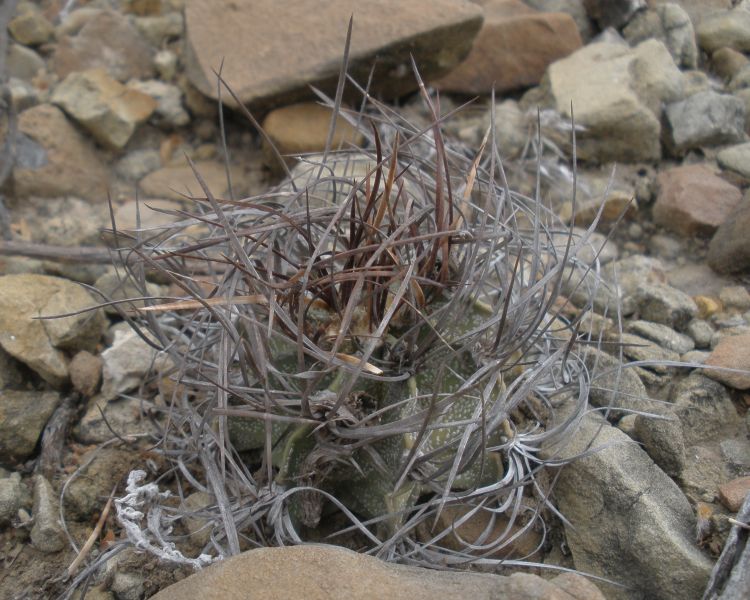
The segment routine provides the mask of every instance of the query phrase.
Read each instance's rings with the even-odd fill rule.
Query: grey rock
[[[696,29],[699,44],[706,51],[710,53],[723,47],[729,47],[742,52],[750,51],[750,12],[741,8],[730,11],[722,11],[708,16],[701,20]]]
[[[704,91],[693,95],[685,99],[668,105],[665,110],[665,142],[673,153],[680,155],[689,150],[707,146],[744,142],[745,108],[744,104],[740,99],[712,91]]]
[[[657,234],[652,236],[648,242],[648,247],[651,254],[667,260],[673,260],[683,255],[685,249],[683,241],[667,234]]]
[[[750,471],[750,442],[744,437],[720,440],[719,444],[721,452],[729,467],[735,473],[741,476]]]
[[[733,478],[727,467],[726,462],[721,455],[715,442],[710,442],[687,447],[686,454],[688,458],[685,462],[679,477],[680,486],[684,493],[697,500],[708,502],[714,502],[720,486]]]
[[[661,364],[662,362],[669,361],[675,362],[679,360],[679,354],[675,352],[662,347],[643,337],[628,333],[623,333],[618,337],[613,338],[623,344],[622,349],[623,355],[632,360],[645,363],[641,367],[659,374],[668,374],[675,368]],[[610,349],[614,352],[618,351],[617,347]]]
[[[747,595],[747,591],[750,587],[750,544],[747,540],[746,530],[741,527],[739,523],[747,523],[750,518],[750,495],[748,495],[736,517],[738,523],[733,525],[721,554],[715,565],[705,593],[703,597],[708,600],[743,600]]]
[[[590,265],[597,259],[603,265],[618,259],[619,251],[617,244],[613,243],[603,234],[596,232],[586,233],[586,230],[578,227],[572,227],[572,233],[573,237],[570,246],[572,253],[579,244],[579,248],[574,255],[585,264]],[[554,246],[561,257],[568,243],[569,233],[564,233],[554,234],[552,237]],[[588,239],[583,243],[584,237]]]
[[[144,122],[156,110],[156,102],[150,96],[131,87],[125,87],[116,80],[110,77],[102,67],[81,72],[71,73],[54,91],[51,100],[90,132],[101,144],[114,149],[122,149],[127,143],[140,123]]]
[[[39,102],[40,95],[35,87],[28,82],[15,78],[8,79],[8,86],[10,93],[11,102],[17,113],[22,112],[37,105]]]
[[[530,573],[517,573],[507,576],[480,573],[432,570],[389,563],[340,547],[316,544],[254,549],[222,561],[157,593],[151,600],[181,600],[187,597],[205,600],[240,600],[248,597],[248,590],[269,590],[259,593],[259,598],[283,598],[289,600],[368,600],[374,598],[388,598],[394,600],[445,600],[453,598],[511,598],[522,600],[537,598],[575,598],[579,600],[604,600],[603,596],[592,582],[578,575],[566,573],[548,581]]]
[[[724,148],[717,155],[717,161],[722,168],[736,172],[750,180],[750,142]]]
[[[25,198],[30,196],[49,197],[73,196],[90,200],[100,201],[106,197],[109,175],[106,165],[91,143],[66,119],[64,113],[56,107],[48,104],[42,104],[21,112],[18,119],[19,143],[18,160],[14,166],[13,175],[14,190],[18,197]]]
[[[145,341],[134,331],[128,329],[116,329],[113,344],[101,353],[103,364],[103,379],[101,395],[107,400],[115,399],[121,394],[131,391],[141,385],[146,375],[151,372],[167,368],[171,363],[166,354],[159,352]]]
[[[689,323],[685,331],[693,340],[697,348],[702,349],[708,348],[711,344],[711,340],[714,334],[713,328],[710,323],[702,319],[692,319]]]
[[[643,445],[645,450],[652,459],[665,473],[674,478],[680,474],[686,461],[686,450],[681,423],[677,416],[667,409],[661,411],[657,416],[636,415],[634,429],[636,437]]]
[[[11,44],[9,47],[6,62],[6,70],[8,77],[12,77],[27,81],[31,81],[40,71],[44,72],[46,67],[44,61],[33,49],[17,44]]]
[[[732,285],[722,288],[719,294],[719,298],[725,307],[740,310],[746,310],[750,308],[750,293],[746,287],[741,285]]]
[[[57,553],[66,546],[67,538],[59,520],[60,513],[56,494],[48,481],[41,475],[36,475],[34,481],[33,500],[33,516],[34,522],[30,535],[33,546],[38,550],[45,553]]]
[[[593,347],[588,347],[584,353],[584,363],[591,374],[591,387],[588,401],[594,406],[613,409],[612,416],[616,418],[628,410],[643,411],[648,411],[655,406],[650,399],[644,385],[635,370],[624,366],[619,359]]]
[[[676,64],[682,67],[691,69],[697,67],[698,51],[693,24],[687,12],[677,3],[658,4],[653,10],[642,11],[636,14],[623,31],[623,35],[630,43],[634,45],[650,38],[658,39],[666,45]]]
[[[106,10],[89,14],[75,35],[64,36],[59,39],[52,60],[52,66],[59,77],[64,78],[71,73],[98,67],[104,67],[111,77],[123,82],[133,78],[140,79],[147,79],[153,74],[152,49],[148,43],[130,23],[127,18],[115,11]]]
[[[130,152],[121,158],[115,165],[115,173],[122,178],[130,182],[135,182],[161,167],[161,160],[158,151],[153,149],[143,149]]]
[[[692,373],[686,378],[676,383],[670,394],[670,399],[674,406],[674,410],[681,422],[686,445],[693,445],[712,439],[717,436],[725,437],[738,429],[740,423],[740,419],[726,389],[723,385],[697,373]]]
[[[566,267],[562,283],[562,291],[575,305],[581,308],[586,308],[590,303],[597,312],[611,315],[616,313],[618,302],[616,291],[613,286],[600,278],[594,271],[582,266]]]
[[[191,543],[198,548],[203,548],[209,541],[212,530],[211,521],[200,516],[200,512],[215,503],[215,499],[212,495],[205,492],[196,492],[186,497],[182,507],[189,516],[182,517],[189,534]]]
[[[584,0],[525,0],[526,4],[538,10],[545,12],[560,12],[565,13],[571,16],[575,22],[581,36],[584,42],[588,41],[593,36],[593,28],[584,5]]]
[[[9,389],[17,389],[24,383],[24,377],[20,369],[21,364],[17,361],[0,347],[0,390]]]
[[[82,520],[87,520],[95,513],[102,510],[106,502],[110,490],[115,486],[125,481],[129,472],[137,467],[140,461],[138,454],[131,451],[118,448],[107,447],[93,450],[84,455],[81,461],[84,466],[73,479],[68,482],[63,499],[65,510],[77,519]]]
[[[695,344],[691,337],[677,332],[667,326],[646,321],[637,320],[627,324],[627,331],[631,332],[656,343],[665,348],[679,354],[683,354],[693,349]]]
[[[600,449],[591,455],[568,464],[561,472],[555,490],[559,508],[570,524],[566,529],[566,536],[577,569],[623,583],[625,588],[608,588],[609,599],[630,599],[655,598],[674,600],[699,597],[709,577],[712,561],[697,548],[694,542],[695,519],[690,504],[677,485],[625,434],[594,414],[586,414],[576,435],[557,446],[544,448],[544,457],[572,457],[591,448]]]
[[[746,197],[724,223],[718,228],[709,245],[707,261],[711,268],[717,272],[723,274],[750,272],[750,246],[747,242],[747,233],[750,229],[750,203]]]
[[[662,104],[682,99],[684,86],[683,77],[664,45],[656,40],[647,40],[634,49],[619,44],[607,43],[593,43],[550,65],[547,72],[548,88],[542,104],[552,106],[567,119],[571,118],[571,100],[575,109],[575,120],[584,129],[576,135],[578,157],[595,162],[617,161],[632,162],[656,160],[661,156],[660,138],[661,128],[659,120]]]
[[[666,271],[662,262],[657,258],[637,254],[608,264],[603,268],[603,277],[611,283],[617,285],[621,297],[633,296],[642,283],[660,284],[666,282]]]
[[[169,50],[160,50],[154,57],[154,65],[158,73],[161,80],[169,82],[173,80],[177,72],[178,57],[175,53]]]
[[[9,31],[15,40],[24,45],[40,45],[50,40],[54,33],[54,29],[52,25],[39,8],[30,2],[23,2],[18,5],[16,14],[7,25]]]
[[[67,359],[62,350],[94,349],[103,332],[104,316],[100,310],[85,310],[95,305],[93,298],[82,287],[64,279],[39,275],[28,274],[24,275],[8,275],[0,277],[0,343],[5,351],[26,364],[52,385],[59,386],[64,384],[68,376]],[[73,311],[85,311],[74,316],[43,320],[35,317],[65,314]]]
[[[151,403],[131,397],[125,397],[107,402],[99,395],[90,400],[83,416],[74,431],[75,439],[84,444],[99,444],[110,440],[118,436],[126,439],[132,436],[142,436],[155,434],[157,430],[155,424],[143,413],[153,407]]]
[[[55,392],[17,391],[5,390],[0,392],[0,462],[10,464],[27,459],[33,454],[47,421],[54,411],[60,401],[60,396]]]
[[[692,364],[703,364],[707,359],[710,355],[710,352],[702,350],[694,350],[683,354],[680,358],[680,360],[685,363]]]
[[[184,30],[184,22],[183,15],[179,12],[168,12],[160,15],[138,17],[134,18],[134,24],[143,37],[156,47],[161,47],[166,40],[182,37]]]
[[[144,596],[144,590],[145,578],[143,574],[135,572],[118,572],[115,573],[110,589],[114,593],[117,600],[141,600]]]
[[[19,508],[21,508],[23,497],[20,474],[16,473],[12,473],[9,477],[0,478],[0,527],[3,527],[15,519]]]
[[[135,283],[132,279],[122,280],[122,274],[111,268],[96,280],[94,287],[102,293],[109,300],[122,300],[132,298],[138,298],[146,296],[160,297],[167,294],[167,288],[150,282],[146,282],[146,289],[142,291]],[[145,301],[140,300],[136,300],[131,303],[121,304],[119,309],[145,306]],[[118,308],[112,306],[105,307],[105,312],[110,315],[119,315]]]
[[[163,125],[169,127],[180,127],[188,124],[190,120],[190,116],[182,104],[182,92],[178,86],[160,81],[156,80],[149,80],[145,81],[132,81],[128,84],[128,88],[136,90],[153,98],[157,104],[153,119],[157,125]]]
[[[697,315],[698,309],[691,297],[679,290],[667,285],[649,284],[640,284],[635,293],[635,298],[640,314],[643,319],[668,326],[680,331],[684,329],[693,317]]]
[[[584,0],[584,4],[591,19],[595,21],[602,29],[609,27],[619,28],[627,24],[630,20],[637,12],[646,8],[647,4],[645,0]]]

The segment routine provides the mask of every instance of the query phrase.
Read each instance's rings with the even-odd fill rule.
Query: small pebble
[[[67,542],[66,536],[59,521],[59,509],[57,497],[50,483],[42,475],[36,475],[34,485],[33,518],[34,522],[31,532],[31,541],[35,548],[46,553],[53,553],[58,552],[64,548]]]

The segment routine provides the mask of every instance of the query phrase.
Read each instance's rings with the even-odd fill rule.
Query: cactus
[[[543,441],[570,434],[586,402],[588,379],[576,353],[574,326],[556,313],[562,281],[586,239],[572,239],[563,250],[553,236],[566,228],[537,196],[528,198],[508,189],[492,125],[476,154],[444,138],[437,104],[422,85],[421,96],[432,122],[425,128],[411,123],[365,93],[361,111],[345,111],[321,93],[322,101],[360,128],[367,141],[362,148],[331,150],[303,158],[282,184],[261,197],[216,199],[196,171],[205,195],[152,245],[142,241],[138,249],[146,262],[185,291],[185,296],[139,310],[146,326],[180,366],[162,448],[217,498],[211,552],[227,556],[239,551],[241,538],[253,545],[299,543],[309,539],[343,540],[347,536],[381,557],[418,564],[449,565],[486,557],[507,543],[514,521],[530,528],[540,517],[547,495],[536,477],[545,463],[535,454]],[[511,525],[481,545],[445,543],[446,530],[426,539],[417,532],[434,523],[447,505],[507,514]],[[572,417],[556,417],[556,408],[564,396],[576,405]],[[203,227],[202,240],[194,240],[196,225]]]

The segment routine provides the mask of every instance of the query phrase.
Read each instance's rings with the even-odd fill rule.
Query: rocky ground
[[[92,285],[114,300],[135,295],[122,287],[107,251],[110,205],[120,231],[163,225],[200,189],[186,160],[189,156],[217,198],[261,194],[284,176],[270,149],[237,107],[248,105],[283,155],[319,151],[325,146],[330,111],[311,102],[310,83],[333,93],[352,9],[354,23],[349,73],[364,82],[377,55],[371,91],[416,120],[428,118],[412,96],[415,86],[409,51],[428,86],[440,91],[443,114],[475,95],[476,101],[444,124],[445,133],[467,148],[478,148],[494,110],[499,145],[513,187],[531,195],[536,164],[528,152],[538,121],[547,151],[543,198],[571,226],[587,228],[604,204],[594,239],[605,280],[581,329],[606,342],[586,358],[600,367],[589,403],[612,408],[606,418],[587,416],[569,455],[583,451],[591,441],[606,448],[562,470],[553,497],[570,526],[559,526],[538,562],[569,567],[622,583],[626,588],[538,570],[508,577],[430,572],[370,563],[365,558],[334,550],[258,550],[250,565],[235,560],[186,582],[195,598],[231,598],[246,586],[238,571],[294,597],[300,580],[321,582],[335,573],[343,584],[333,591],[321,584],[308,597],[359,597],[354,583],[367,576],[381,597],[445,597],[449,588],[521,598],[700,598],[725,542],[739,544],[731,526],[750,490],[750,240],[750,59],[750,2],[726,0],[433,0],[311,3],[300,0],[119,0],[4,2],[0,8],[3,96],[0,169],[0,366],[0,594],[4,598],[54,598],[70,592],[78,567],[66,572],[95,527],[95,544],[85,560],[93,561],[123,534],[106,505],[110,495],[123,496],[127,474],[136,467],[158,475],[163,458],[145,435],[154,434],[170,381],[148,376],[160,368],[153,349],[109,307],[79,313],[102,300],[76,282]],[[86,599],[144,599],[191,573],[127,549],[110,560],[85,594]],[[750,552],[746,549],[722,598],[740,598],[750,584]],[[224,144],[217,117],[216,71],[220,71],[236,96],[221,92],[228,106]],[[577,206],[573,216],[570,126],[576,122]],[[361,143],[357,133],[342,122],[335,141]],[[572,279],[563,291],[575,307],[586,303]],[[169,292],[161,280],[148,283],[153,296]],[[33,317],[64,313],[72,316],[44,322]],[[179,585],[158,598],[185,597]],[[620,360],[639,364],[620,371]]]

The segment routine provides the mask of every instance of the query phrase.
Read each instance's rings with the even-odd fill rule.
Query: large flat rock
[[[460,598],[487,600],[494,598],[529,600],[544,598],[548,600],[600,600],[604,598],[593,583],[578,575],[564,574],[547,581],[536,575],[517,573],[508,577],[487,574],[446,572],[389,564],[372,557],[334,546],[308,545],[282,548],[263,548],[249,551],[223,561],[172,585],[153,596],[153,600],[182,600],[187,597],[208,600],[369,600],[379,599],[404,600],[456,600]]]
[[[376,63],[372,89],[377,93],[395,97],[417,88],[408,55],[412,54],[424,78],[433,78],[444,74],[466,56],[482,23],[481,7],[466,0],[434,0],[359,2],[352,0],[333,0],[312,4],[304,0],[190,0],[185,7],[185,67],[190,80],[204,95],[217,98],[216,74],[223,60],[223,76],[244,104],[254,105],[294,100],[310,95],[309,85],[313,84],[333,92],[341,65],[349,18],[354,16],[349,72],[358,82],[365,83],[372,65]],[[223,98],[230,96],[223,90]]]

